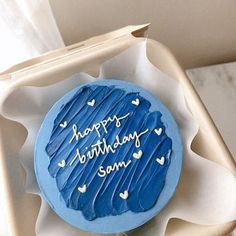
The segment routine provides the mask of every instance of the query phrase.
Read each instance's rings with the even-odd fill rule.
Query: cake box
[[[129,26],[107,34],[95,37],[80,43],[69,46],[63,49],[57,50],[42,56],[19,64],[0,74],[1,83],[4,84],[6,91],[23,86],[29,85],[39,86],[52,84],[60,80],[63,80],[78,72],[83,71],[95,76],[97,75],[99,66],[105,61],[134,44],[140,41],[149,25],[141,25],[139,26]],[[4,203],[10,235],[18,236],[25,235],[35,235],[35,223],[38,213],[40,205],[40,200],[37,196],[25,193],[24,186],[25,174],[20,162],[17,158],[17,154],[25,140],[27,133],[23,126],[17,123],[0,117],[0,174],[2,175],[3,189],[1,192]],[[158,42],[147,38],[147,54],[151,62],[162,71],[180,82],[183,87],[187,104],[192,114],[199,125],[200,129],[193,143],[193,150],[203,156],[224,166],[235,173],[235,165],[232,157],[204,106],[180,65],[172,54],[165,46]],[[214,235],[216,231],[219,235],[226,235],[234,229],[235,223],[213,226],[204,226],[196,225],[173,219],[168,225],[166,235],[187,235],[191,232],[192,235]]]

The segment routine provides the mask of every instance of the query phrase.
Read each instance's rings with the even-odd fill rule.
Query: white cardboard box
[[[72,75],[78,72],[86,72],[96,76],[100,65],[108,59],[119,53],[140,40],[144,33],[147,29],[149,25],[141,25],[139,26],[129,26],[107,34],[95,37],[83,42],[55,51],[34,59],[19,64],[0,74],[0,78],[4,85],[6,90],[27,85],[40,86],[48,85],[67,78]],[[10,235],[17,236],[31,236],[35,235],[35,223],[40,205],[40,200],[37,196],[25,193],[24,186],[25,174],[20,162],[17,158],[17,154],[24,142],[27,132],[24,127],[17,123],[6,119],[0,116],[0,172],[3,188],[0,193],[4,201],[4,205],[6,212],[6,218]],[[154,40],[147,39],[147,54],[151,62],[157,67],[164,72],[180,82],[184,90],[185,96],[189,109],[200,126],[199,132],[195,138],[192,146],[194,151],[206,158],[210,159],[228,168],[231,172],[236,173],[235,163],[232,157],[208,113],[180,65],[172,54],[165,46]],[[176,235],[180,236],[189,235],[226,235],[234,229],[236,225],[235,222],[222,225],[212,226],[203,226],[191,224],[180,220],[172,219],[168,225],[166,235]]]

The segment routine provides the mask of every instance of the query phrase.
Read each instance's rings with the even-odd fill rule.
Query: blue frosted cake
[[[99,80],[95,82],[82,85],[63,96],[51,109],[46,115],[39,132],[35,149],[35,169],[37,180],[43,196],[55,212],[63,219],[74,226],[85,230],[100,233],[111,233],[124,232],[142,225],[160,212],[174,194],[181,172],[183,151],[181,139],[178,127],[170,111],[155,97],[145,90],[133,84],[116,80]]]

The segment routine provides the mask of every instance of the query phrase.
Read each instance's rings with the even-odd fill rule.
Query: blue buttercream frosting
[[[143,212],[153,207],[157,200],[165,183],[166,174],[171,161],[170,156],[172,146],[172,142],[165,132],[165,127],[161,120],[162,114],[158,111],[150,112],[151,103],[136,92],[127,92],[114,86],[92,85],[79,89],[69,102],[63,105],[55,120],[53,130],[46,151],[50,159],[48,170],[51,176],[56,179],[57,186],[64,201],[68,208],[82,211],[84,217],[88,220],[111,215],[118,215],[130,210],[134,212]],[[139,144],[136,144],[137,138],[131,139],[127,141],[127,137],[141,133],[146,132],[138,138]],[[115,170],[107,174],[106,170],[110,170],[115,163],[119,165]],[[128,194],[127,200],[120,197],[125,190]],[[126,117],[119,121],[119,127],[117,127],[117,120],[113,117]],[[134,153],[142,153],[140,159],[133,157]],[[155,160],[163,158],[164,161],[163,166]],[[79,191],[85,184],[86,192]],[[67,163],[63,167],[57,164],[63,162]],[[154,129],[163,131],[158,135]],[[110,146],[111,148],[106,152],[102,150]],[[79,132],[81,135],[76,139],[75,135]],[[67,122],[67,126],[62,128],[64,122]],[[122,145],[124,138],[127,142]],[[90,132],[87,136],[86,129]],[[94,102],[92,106],[87,104]],[[97,129],[93,128],[96,123]],[[107,125],[101,125],[102,122]],[[125,169],[126,163],[129,163]]]
[[[157,214],[174,193],[181,172],[182,154],[182,144],[177,125],[166,107],[158,100],[137,86],[124,82],[112,80],[106,81],[105,80],[83,85],[64,96],[48,113],[41,127],[37,141],[35,155],[35,170],[40,189],[52,208],[63,218],[74,225],[90,231],[101,232],[120,232],[127,228],[126,214],[129,220],[130,212],[137,215],[132,225],[130,221],[130,227],[138,226]],[[114,224],[113,217],[118,218],[117,229]],[[84,220],[80,216],[81,212]]]

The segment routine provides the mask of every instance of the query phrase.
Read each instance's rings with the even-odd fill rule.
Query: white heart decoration
[[[62,128],[66,128],[68,123],[66,122],[68,121],[64,121],[64,123],[61,123],[60,126]]]
[[[58,163],[58,166],[63,168],[64,166],[65,168],[66,163],[65,159],[64,161],[63,159],[62,161]]]
[[[162,132],[162,128],[158,128],[160,129],[154,129],[155,133],[159,136],[160,136]]]
[[[132,104],[133,104],[137,106],[140,104],[140,100],[138,98],[134,100],[133,99]]]
[[[78,187],[78,189],[81,193],[85,193],[87,189],[87,186],[85,184],[81,187]]]
[[[86,103],[90,106],[94,106],[96,102],[95,99],[93,99],[90,101]]]
[[[157,158],[156,160],[160,165],[164,165],[165,159],[165,157],[163,155],[161,158]]]
[[[122,199],[126,200],[127,199],[129,195],[127,190],[125,190],[124,193],[120,193],[119,195]]]
[[[143,154],[142,150],[140,150],[136,153],[133,153],[133,157],[136,159],[140,159],[141,158]]]

